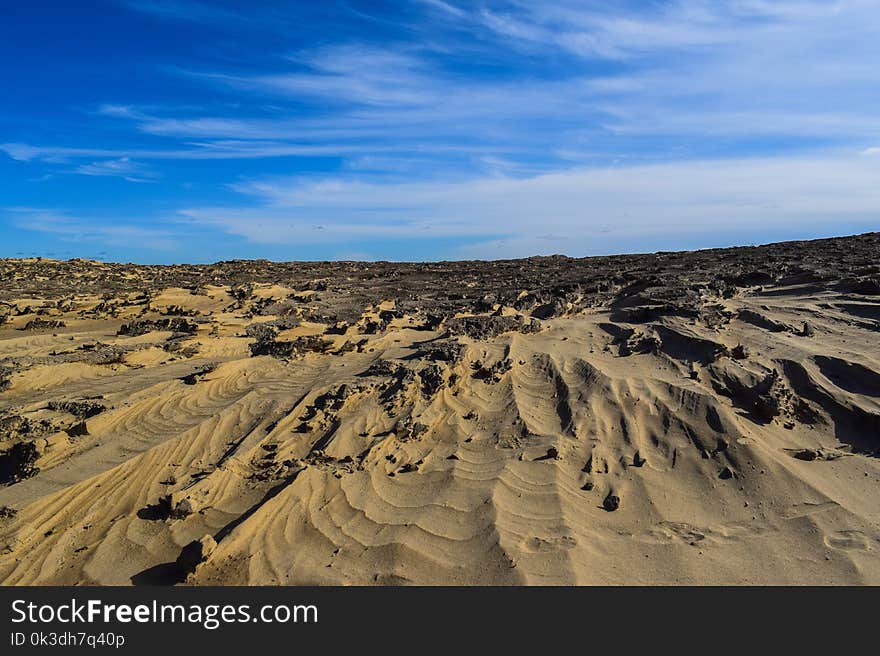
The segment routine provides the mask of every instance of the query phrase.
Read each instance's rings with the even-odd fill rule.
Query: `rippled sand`
[[[395,264],[233,262],[201,267],[141,267],[80,261],[0,260],[0,481],[0,580],[5,584],[668,584],[880,583],[880,237],[875,235],[743,249],[589,259],[543,258],[497,263]]]

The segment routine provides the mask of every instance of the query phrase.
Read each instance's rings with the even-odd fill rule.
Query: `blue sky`
[[[82,257],[137,262],[207,262],[233,258],[306,259],[488,259],[557,253],[574,255],[695,248],[856,233],[880,229],[880,0],[491,1],[438,0],[285,2],[186,2],[179,0],[30,1],[4,4],[0,34],[0,256]]]

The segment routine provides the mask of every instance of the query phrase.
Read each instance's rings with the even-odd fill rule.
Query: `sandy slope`
[[[309,584],[880,583],[880,288],[874,263],[880,239],[868,237],[686,255],[521,262],[510,277],[502,265],[472,265],[469,275],[402,292],[390,264],[372,277],[352,274],[365,265],[275,273],[267,262],[225,278],[214,269],[196,284],[189,273],[81,262],[4,261],[6,321],[0,327],[0,477],[0,581],[6,584]]]

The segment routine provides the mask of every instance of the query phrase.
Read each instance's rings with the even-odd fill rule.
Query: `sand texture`
[[[880,584],[880,233],[856,237],[723,250],[578,259],[551,257],[512,261],[421,264],[227,262],[202,266],[135,266],[84,261],[0,260],[0,582],[7,585],[92,584]]]

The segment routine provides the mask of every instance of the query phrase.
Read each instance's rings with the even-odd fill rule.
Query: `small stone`
[[[82,421],[64,430],[68,436],[73,437],[77,437],[89,435],[89,432],[85,421]]]
[[[619,508],[620,504],[620,498],[616,495],[611,492],[610,491],[603,501],[603,507],[606,511],[611,512],[615,511]]]
[[[167,518],[182,519],[186,517],[194,512],[194,508],[191,500],[180,492],[176,492],[162,496],[159,500],[159,512]]]
[[[740,360],[748,358],[749,354],[747,347],[741,344],[739,344],[731,350],[731,356],[733,359]]]
[[[192,541],[184,547],[176,560],[176,564],[184,574],[189,574],[195,572],[199,565],[206,561],[217,547],[217,543],[211,535],[205,535],[201,539]]]

